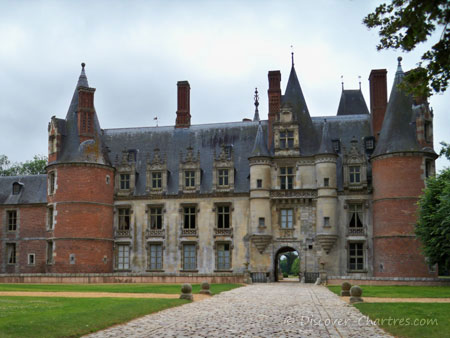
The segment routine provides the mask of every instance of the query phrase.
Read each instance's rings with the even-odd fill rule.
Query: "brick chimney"
[[[385,114],[387,106],[387,79],[386,75],[387,73],[386,69],[376,69],[371,71],[369,78],[370,86],[370,107],[372,123],[372,131],[374,136],[376,140],[378,140]]]
[[[188,81],[178,81],[177,84],[177,115],[175,128],[189,128],[191,123],[190,118],[191,120],[190,109],[190,86]]]
[[[273,123],[275,122],[277,115],[280,111],[281,103],[281,91],[280,87],[281,77],[281,73],[278,69],[277,71],[269,71],[268,76],[269,83],[268,96],[269,105],[268,122],[268,149],[270,150],[272,146],[273,138]]]

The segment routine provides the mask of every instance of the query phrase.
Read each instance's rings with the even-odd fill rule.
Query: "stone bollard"
[[[315,285],[321,285],[322,281],[321,283],[321,279],[319,276],[316,280]]]
[[[186,283],[187,284],[183,284],[181,288],[181,294],[179,298],[182,299],[193,300],[192,290],[192,286],[190,284]]]
[[[350,298],[350,302],[351,304],[356,303],[363,302],[363,301],[362,297],[361,299],[362,291],[361,287],[355,285],[351,287],[350,292],[351,297]]]
[[[341,285],[341,296],[350,296],[350,292],[351,284],[348,282],[343,282]]]
[[[201,284],[201,291],[199,293],[201,294],[212,295],[210,289],[210,285],[207,281],[203,281]]]

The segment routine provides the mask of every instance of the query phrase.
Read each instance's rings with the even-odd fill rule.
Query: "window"
[[[257,179],[257,188],[262,188],[262,179]]]
[[[117,269],[120,270],[128,270],[129,268],[130,258],[129,245],[118,245],[117,248]]]
[[[332,140],[332,143],[333,149],[335,152],[339,152],[340,150],[340,141],[338,140]]]
[[[48,178],[48,184],[49,186],[48,191],[50,195],[53,194],[54,194],[56,185],[56,177],[55,172],[50,172]]]
[[[294,176],[293,171],[293,167],[281,167],[280,170],[280,188],[283,189],[293,189],[293,182]]]
[[[16,183],[13,183],[13,187],[12,192],[13,195],[18,195],[20,192],[21,188],[21,184],[17,183],[19,182],[14,182]]]
[[[184,207],[184,229],[195,229],[196,227],[196,207],[192,206],[188,206],[190,207]]]
[[[47,244],[47,264],[52,264],[53,262],[53,241],[48,241]]]
[[[53,221],[54,215],[54,211],[53,207],[48,207],[47,212],[47,227],[49,230],[53,230],[54,226],[54,219]]]
[[[118,229],[121,230],[129,230],[130,228],[130,209],[128,208],[119,208],[118,210],[119,216]]]
[[[365,141],[365,146],[366,150],[373,150],[374,148],[374,139],[372,138],[367,138]]]
[[[427,159],[426,161],[425,159],[425,177],[428,178],[433,175],[432,166],[432,161]]]
[[[362,228],[363,226],[362,220],[363,212],[362,204],[351,204],[348,206],[349,220],[349,228]]]
[[[120,188],[121,190],[125,190],[130,189],[130,174],[120,174]]]
[[[217,265],[216,263],[217,270],[228,270],[231,268],[230,249],[230,244],[228,243],[219,243],[221,244],[217,244]]]
[[[15,210],[9,210],[11,211],[7,211],[8,223],[8,231],[16,231],[17,229],[17,211]]]
[[[162,245],[160,244],[150,244],[149,247],[148,251],[148,255],[149,269],[152,270],[161,270],[163,269],[162,262]]]
[[[152,172],[152,189],[162,189],[162,173],[160,172]]]
[[[258,220],[258,226],[261,227],[265,227],[265,219],[264,217],[260,217]]]
[[[363,247],[364,247],[363,243],[349,243],[349,270],[364,270],[364,254]]]
[[[285,228],[284,229],[293,227],[293,209],[281,209],[281,228]]]
[[[328,187],[329,185],[329,178],[324,178],[324,187]]]
[[[282,149],[286,149],[293,148],[294,144],[294,132],[292,131],[283,131],[281,132],[280,133],[280,148]]]
[[[6,244],[7,256],[7,263],[10,264],[16,264],[16,244],[14,243],[8,243]]]
[[[330,217],[324,217],[324,225],[322,226],[326,227],[330,227]]]
[[[150,229],[162,229],[163,220],[162,217],[162,207],[153,207],[149,208],[149,221]]]
[[[34,253],[30,253],[29,255],[28,253],[28,265],[35,265],[35,255]]]
[[[194,244],[184,244],[183,247],[183,270],[196,270],[196,245]]]
[[[230,228],[230,207],[228,206],[217,206],[217,227],[220,228]]]
[[[431,142],[432,140],[432,125],[431,121],[425,121],[424,126],[424,137],[426,142]]]
[[[185,187],[188,188],[194,188],[195,186],[195,171],[186,171],[184,172],[185,176]]]
[[[227,169],[219,169],[218,172],[218,185],[221,186],[228,186],[229,184],[229,178],[228,173],[229,175],[229,170]]]
[[[360,166],[350,166],[349,169],[349,174],[350,184],[355,184],[360,183],[361,179],[360,170]]]

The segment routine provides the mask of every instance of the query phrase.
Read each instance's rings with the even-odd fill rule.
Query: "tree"
[[[45,174],[45,168],[47,164],[47,157],[42,155],[34,155],[33,160],[27,161],[24,163],[11,163],[6,155],[0,155],[0,176],[9,176],[26,175],[30,175]]]
[[[430,264],[438,264],[441,272],[450,270],[450,168],[445,168],[440,174],[435,177],[430,177],[427,181],[426,187],[419,201],[419,216],[415,231],[422,243],[423,247],[423,251]],[[446,157],[450,159],[450,148],[448,144],[443,144],[444,148],[441,150],[441,154],[445,154]]]
[[[379,28],[380,43],[376,46],[378,50],[387,49],[399,49],[406,52],[412,51],[417,45],[426,41],[436,29],[442,30],[438,41],[428,50],[422,56],[417,68],[407,73],[401,86],[410,93],[422,97],[429,97],[433,91],[437,93],[446,91],[450,78],[450,0],[391,0],[390,4],[383,3],[376,8],[374,12],[369,14],[363,19],[363,23],[369,28]]]
[[[295,276],[298,276],[300,269],[300,265],[299,267],[300,261],[299,263],[299,258],[297,255],[297,257],[293,262],[291,268],[291,274]]]

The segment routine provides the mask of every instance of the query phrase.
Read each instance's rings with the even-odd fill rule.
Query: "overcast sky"
[[[362,23],[363,17],[374,9],[379,1],[322,0],[310,1],[114,1],[0,1],[0,152],[14,161],[25,161],[37,154],[47,154],[47,126],[51,116],[65,117],[81,69],[80,63],[85,62],[89,85],[96,88],[95,105],[102,128],[155,126],[154,116],[158,117],[159,125],[174,125],[176,114],[176,81],[189,80],[191,87],[191,112],[193,124],[239,121],[254,114],[253,95],[256,86],[260,93],[260,117],[267,120],[267,71],[280,69],[284,91],[291,64],[291,44],[295,53],[295,66],[311,115],[324,116],[336,114],[341,92],[341,74],[347,89],[357,89],[360,75],[364,97],[369,107],[368,78],[371,69],[387,68],[388,72],[388,87],[390,92],[399,54],[403,57],[403,67],[405,71],[415,66],[428,44],[407,55],[391,51],[376,52],[377,32],[368,30]],[[435,150],[440,151],[439,141],[450,141],[450,92],[430,98],[434,113]],[[449,162],[439,159],[438,169],[449,166]]]

